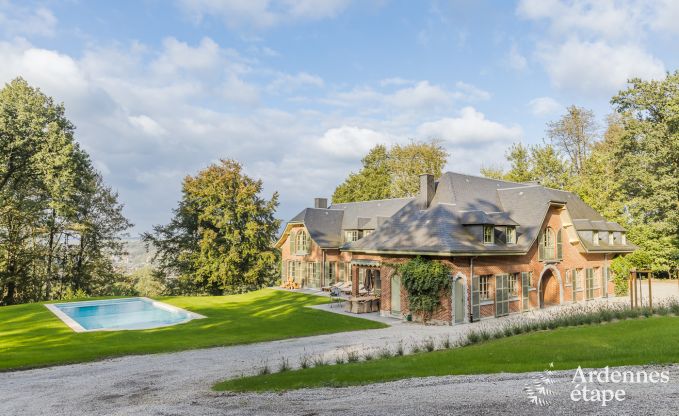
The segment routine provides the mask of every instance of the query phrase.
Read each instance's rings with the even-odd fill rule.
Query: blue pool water
[[[127,298],[125,299],[114,299],[56,304],[52,305],[73,320],[86,331],[93,330],[140,329],[151,328],[176,324],[186,322],[195,317],[201,317],[187,311],[144,298]]]

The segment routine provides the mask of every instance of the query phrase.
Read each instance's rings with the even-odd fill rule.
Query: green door
[[[459,278],[455,280],[453,288],[454,310],[454,323],[464,323],[464,303],[466,295],[464,285],[463,278]]]
[[[399,316],[400,318],[401,312],[401,299],[400,295],[401,291],[401,280],[400,276],[394,276],[391,280],[391,314],[395,316]]]

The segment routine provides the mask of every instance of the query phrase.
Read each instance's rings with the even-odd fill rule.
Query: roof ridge
[[[344,202],[336,203],[332,202],[330,206],[336,205],[347,204],[353,204],[371,202],[391,201],[409,199],[414,199],[417,197],[412,196],[410,197],[388,198],[370,200],[358,201]]]
[[[449,171],[448,171],[441,175],[443,176],[447,174],[451,174],[463,176],[467,176],[480,179],[484,179],[490,181],[498,181],[507,183],[511,183],[524,186],[530,186],[530,185],[522,183],[523,182],[510,181],[502,179],[491,178],[478,175],[477,175]]]

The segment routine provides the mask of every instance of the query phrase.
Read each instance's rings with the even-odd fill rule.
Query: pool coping
[[[207,318],[206,316],[172,305],[141,296],[132,297],[94,300],[90,301],[60,302],[56,303],[44,304],[44,306],[65,323],[71,329],[77,333],[103,331],[120,331],[143,330],[183,324],[195,319],[202,319]],[[164,324],[156,325],[145,328],[132,329],[118,328],[108,328],[86,329],[75,320],[62,311],[58,306],[63,305],[67,305],[71,303],[92,303],[106,301],[124,300],[126,299],[141,299],[150,303],[155,307],[174,312],[183,312],[187,314],[188,319],[178,322],[170,324]]]

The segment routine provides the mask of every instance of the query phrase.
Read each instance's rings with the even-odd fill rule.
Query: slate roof
[[[574,221],[575,230],[584,224],[574,219],[588,220],[587,227],[598,226],[606,230],[613,229],[624,230],[618,224],[606,222],[601,215],[587,205],[575,194],[549,188],[536,184],[517,183],[448,172],[443,175],[438,182],[435,195],[429,207],[424,210],[413,200],[369,235],[342,248],[349,251],[386,253],[439,254],[518,254],[527,252],[537,239],[539,231],[549,208],[552,204],[565,205]],[[482,244],[482,224],[507,225],[517,225],[517,244],[506,245],[500,242],[490,245]],[[618,245],[614,247],[603,244],[590,251],[628,252],[636,248],[632,245]]]
[[[304,224],[313,240],[322,248],[339,248],[342,244],[344,230],[365,229],[374,229],[415,198],[398,198],[391,199],[334,204],[326,209],[314,208],[306,208],[292,218],[288,223],[300,223]]]
[[[326,209],[306,208],[292,219],[289,223],[303,223],[316,243],[323,248],[340,248],[344,250],[360,252],[456,255],[523,254],[534,244],[549,208],[554,204],[566,206],[581,241],[588,251],[601,252],[631,252],[637,247],[630,244],[609,246],[607,241],[602,241],[597,247],[579,233],[594,230],[617,232],[624,231],[624,227],[608,221],[573,193],[549,188],[533,183],[518,183],[447,172],[437,181],[435,194],[428,208],[424,210],[416,198],[404,198],[334,204]],[[508,245],[499,240],[495,244],[483,244],[481,225],[516,226],[517,243]],[[373,233],[354,242],[342,245],[344,230],[374,229]]]

